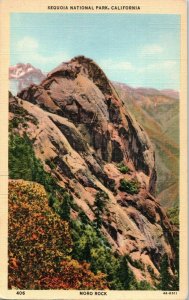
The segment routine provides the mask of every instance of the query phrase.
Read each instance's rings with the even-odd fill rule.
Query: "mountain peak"
[[[41,70],[36,68],[29,63],[23,64],[25,63],[19,63],[17,64],[9,67],[9,71],[10,89],[14,95],[15,94],[16,94],[25,88],[29,87],[32,84],[40,84],[45,77]]]
[[[73,122],[79,124],[84,124],[90,126],[93,138],[96,142],[95,148],[99,149],[100,157],[106,161],[113,160],[119,162],[125,159],[124,143],[125,127],[132,132],[133,140],[127,147],[128,155],[133,158],[135,168],[140,169],[149,176],[149,187],[150,191],[154,190],[155,171],[154,152],[153,147],[147,135],[125,109],[122,102],[116,93],[112,85],[100,67],[92,60],[82,56],[73,58],[70,62],[63,63],[49,73],[46,78],[39,87],[35,86],[25,90],[18,94],[20,98],[25,99],[39,105],[47,110],[68,118]],[[111,132],[116,125],[113,147],[108,145],[111,141]],[[105,149],[110,147],[109,151]],[[99,139],[95,137],[99,135]]]
[[[104,72],[96,63],[96,62],[91,59],[84,56],[77,56],[67,62],[64,62],[50,72],[48,74],[48,78],[55,76],[68,78],[72,79],[76,79],[78,75],[79,74],[83,76],[87,77],[94,82],[95,85],[97,85],[99,89],[107,94],[111,94],[112,92],[112,88],[113,88],[110,82]]]

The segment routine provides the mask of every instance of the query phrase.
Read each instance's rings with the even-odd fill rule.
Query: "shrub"
[[[137,282],[136,290],[154,290],[154,288],[152,288],[152,287],[147,281],[143,280],[144,281]]]
[[[128,268],[127,262],[127,258],[121,256],[117,253],[112,253],[111,247],[98,229],[90,224],[84,224],[78,220],[74,222],[72,219],[71,223],[72,231],[72,236],[74,245],[72,253],[72,257],[80,261],[85,261],[90,263],[92,272],[98,275],[99,272],[106,274],[106,277],[108,288],[117,290],[121,290],[130,289],[134,281],[134,276]]]
[[[43,187],[36,183],[19,180],[10,182],[9,189],[9,237],[8,241],[9,245],[9,275],[8,280],[9,288],[24,289],[106,289],[107,287],[104,273],[99,272],[96,276],[90,269],[90,264],[77,262],[69,257],[72,250],[72,242],[69,223],[61,219],[48,205],[47,196]]]
[[[138,194],[140,189],[140,183],[136,180],[138,179],[130,180],[121,179],[120,182],[120,190],[128,193],[129,194]]]
[[[95,197],[95,201],[94,203],[95,207],[95,211],[96,221],[95,219],[98,228],[102,225],[102,221],[101,216],[106,206],[107,202],[109,198],[107,194],[107,193],[103,192],[105,191],[100,191],[99,193],[98,191]]]
[[[21,118],[16,117],[14,118],[13,119],[9,121],[9,128],[10,132],[13,128],[18,128],[19,124],[24,124],[24,120],[21,116]]]
[[[35,281],[45,274],[48,274],[58,260],[64,259],[67,254],[71,252],[72,243],[68,223],[61,220],[59,216],[54,213],[48,206],[47,196],[42,186],[36,183],[21,181],[14,181],[9,184],[9,257],[9,285],[24,289],[31,288]]]
[[[54,162],[52,161],[54,160],[46,159],[45,162],[52,170],[56,168],[56,166]]]
[[[90,264],[83,262],[85,263],[79,263],[78,261],[71,259],[73,260],[67,261],[62,261],[61,263],[60,270],[58,273],[55,271],[50,274],[49,275],[42,278],[39,282],[40,289],[77,289],[75,290],[82,289],[82,290],[89,289],[97,289],[102,290],[107,288],[106,280],[105,279],[106,275],[100,272],[96,275],[90,270]]]
[[[129,173],[130,170],[128,166],[127,166],[122,162],[123,163],[119,163],[117,166],[119,171],[124,174]]]
[[[167,254],[164,254],[162,258],[160,269],[161,279],[161,290],[170,290],[173,288],[170,286],[171,280],[171,276],[169,272],[169,262]]]
[[[128,258],[126,254],[125,256],[121,257],[120,260],[119,266],[118,270],[117,275],[121,284],[120,290],[121,289],[126,290],[130,290],[131,288],[131,284],[135,281],[134,276],[132,272],[129,268],[128,263]]]
[[[13,106],[12,105],[9,109],[10,111],[14,113],[14,115],[26,117],[24,116],[28,115],[27,109],[26,111],[23,107],[16,105]]]
[[[167,214],[170,220],[174,225],[179,227],[179,208],[178,204],[168,209]]]
[[[91,223],[88,217],[85,213],[84,211],[80,210],[79,214],[78,215],[80,219],[83,224],[90,224]]]
[[[59,214],[63,220],[68,221],[69,223],[70,219],[70,211],[71,207],[72,197],[69,193],[65,192],[63,195],[63,201],[61,205],[60,206],[60,210]]]
[[[130,257],[132,256],[126,255],[126,257],[129,263],[136,268],[141,269],[145,268],[144,267],[141,261],[142,260],[134,260]]]

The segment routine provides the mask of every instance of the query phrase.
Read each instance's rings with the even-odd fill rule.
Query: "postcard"
[[[1,52],[0,57],[1,93],[0,196],[1,214],[0,237],[1,276],[0,295],[2,299],[94,299],[141,300],[172,299],[186,300],[188,295],[187,218],[187,90],[186,1],[178,0],[158,1],[154,0],[102,1],[97,0],[85,1],[32,0],[1,0],[0,5],[0,30]]]

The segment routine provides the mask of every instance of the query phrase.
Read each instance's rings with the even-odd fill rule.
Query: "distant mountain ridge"
[[[175,90],[171,89],[165,89],[161,90],[153,88],[147,87],[135,87],[135,88],[126,84],[127,83],[121,83],[116,81],[112,81],[112,83],[116,86],[118,86],[128,92],[143,95],[148,95],[148,96],[152,95],[156,95],[160,96],[160,95],[179,100],[179,92]]]
[[[23,89],[28,87],[32,84],[40,84],[42,80],[44,80],[47,74],[43,72],[38,68],[35,67],[29,63],[23,64],[25,63],[17,63],[16,65],[12,66],[9,67],[9,78],[10,82],[13,80],[17,80],[19,83],[16,93],[20,92]],[[129,91],[133,91],[137,92],[141,94],[149,95],[152,94],[164,95],[169,97],[174,98],[179,100],[179,92],[175,90],[169,89],[157,90],[159,89],[140,87],[134,88],[130,86],[125,83],[115,82],[117,81],[112,81],[113,84],[118,85],[124,89],[126,89]],[[15,90],[9,90],[14,94]]]
[[[179,165],[179,93],[173,90],[160,90],[145,88],[133,88],[123,83],[113,82],[116,90],[121,98],[127,106],[129,110],[146,130],[155,146],[157,174],[157,195],[163,206],[170,207],[179,201],[178,187]]]
[[[10,91],[15,95],[19,92],[25,88],[29,87],[32,84],[39,84],[44,80],[45,76],[40,69],[36,68],[29,63],[26,64],[20,63],[17,64],[9,67],[9,73],[10,87]]]

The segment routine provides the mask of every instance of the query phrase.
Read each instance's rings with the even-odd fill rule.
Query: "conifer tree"
[[[170,274],[168,268],[169,270],[169,265],[168,258],[167,254],[164,254],[162,259],[160,272],[161,276],[161,289],[164,290],[170,290],[171,278]]]
[[[96,221],[95,219],[97,226],[97,228],[100,228],[102,224],[101,214],[102,214],[109,198],[107,194],[103,191],[101,191],[96,194],[96,195],[94,204],[96,208],[95,209]]]
[[[120,266],[118,271],[118,275],[121,282],[124,290],[129,290],[130,288],[131,281],[132,279],[132,275],[129,269],[128,264],[127,257],[125,256],[124,255],[120,262]]]
[[[60,208],[61,210],[60,215],[62,219],[69,222],[70,220],[70,214],[71,204],[70,206],[71,196],[66,192],[65,191],[63,199],[63,203],[62,203]]]

